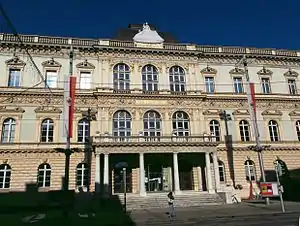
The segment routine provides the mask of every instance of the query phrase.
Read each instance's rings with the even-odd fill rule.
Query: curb
[[[289,211],[287,212],[275,212],[255,214],[249,214],[233,215],[226,215],[214,216],[214,218],[245,218],[243,217],[252,218],[257,218],[259,216],[275,216],[288,215],[299,214],[300,217],[300,211]],[[209,217],[202,217],[205,218],[211,218]]]

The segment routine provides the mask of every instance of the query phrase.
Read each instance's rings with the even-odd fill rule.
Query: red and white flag
[[[253,108],[255,116],[256,116],[256,107],[255,92],[255,88],[254,83],[250,83],[250,92],[251,104]]]
[[[76,81],[76,77],[74,76],[66,76],[64,90],[64,111],[63,128],[63,132],[65,138],[70,137],[70,139],[73,135],[73,122],[75,105],[75,101]]]

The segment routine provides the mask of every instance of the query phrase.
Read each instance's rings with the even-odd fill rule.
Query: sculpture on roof
[[[140,30],[133,38],[133,39],[135,42],[146,43],[163,43],[164,41],[164,40],[155,30],[151,30],[151,29],[147,22],[143,24],[143,28],[141,32]]]

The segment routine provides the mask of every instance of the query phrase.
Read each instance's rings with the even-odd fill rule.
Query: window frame
[[[130,90],[131,86],[131,71],[130,66],[124,63],[119,63],[113,66],[113,74],[112,72],[113,80],[113,89],[119,91],[125,91]],[[124,68],[119,68],[122,66]]]
[[[47,163],[43,163],[38,166],[37,184],[38,187],[41,188],[47,188],[51,187],[51,166]]]
[[[76,167],[76,187],[87,187],[89,182],[89,171],[88,164],[86,163],[79,163]]]
[[[186,74],[184,68],[180,66],[176,65],[170,67],[168,71],[169,79],[169,83],[170,91],[173,92],[186,92]]]
[[[177,111],[173,113],[172,118],[172,123],[173,135],[177,137],[186,137],[191,136],[190,119],[189,115],[186,112],[182,111]],[[182,116],[178,115],[181,114],[182,114]],[[182,126],[179,125],[183,124],[182,125]],[[187,124],[187,129],[186,127]]]
[[[14,143],[16,138],[16,135],[17,123],[16,119],[15,119],[11,117],[7,117],[9,118],[5,118],[2,123],[1,139],[1,143],[3,144],[8,143]],[[7,131],[6,126],[8,126],[8,136],[4,136],[6,131]],[[9,139],[6,139],[7,138]]]
[[[11,179],[12,169],[10,165],[6,163],[2,163],[4,164],[0,164],[0,191],[2,189],[9,189],[10,187]],[[8,187],[6,187],[6,184],[8,184]],[[1,176],[2,172],[3,174],[3,176]],[[7,179],[8,177],[8,181],[7,183]],[[4,167],[3,169],[1,168]]]
[[[46,118],[42,120],[40,126],[40,142],[43,143],[52,143],[54,142],[55,126],[54,120],[50,118]],[[44,130],[46,132],[46,136],[43,135]],[[44,127],[46,124],[46,130],[43,129],[43,125]],[[52,136],[51,134],[52,131]],[[45,141],[44,139],[45,137]],[[53,139],[50,139],[51,138]]]
[[[158,91],[159,87],[159,72],[157,67],[151,64],[148,64],[144,66],[143,65],[141,73],[142,81],[142,90],[146,92]],[[150,70],[147,69],[151,68],[150,69]],[[148,88],[151,87],[150,89]],[[150,80],[149,78],[150,76]]]

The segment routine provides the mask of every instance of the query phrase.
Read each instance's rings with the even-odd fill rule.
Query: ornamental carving
[[[168,75],[169,73],[170,68],[174,67],[178,66],[176,67],[180,67],[184,70],[185,74],[188,74],[189,72],[189,65],[175,62],[176,63],[167,63],[166,66],[166,71]]]
[[[295,110],[291,112],[290,111],[289,116],[300,116],[300,111],[299,110]]]
[[[121,98],[123,99],[98,99],[98,104],[101,105],[107,105],[105,106],[114,105],[123,106],[132,105],[136,103],[136,100],[132,99],[125,99]]]
[[[209,110],[206,110],[201,113],[204,115],[214,115],[214,116],[218,115],[218,116],[223,112],[221,110],[213,109]]]
[[[245,109],[238,109],[232,112],[234,113],[231,114],[236,115],[249,115],[249,110]]]
[[[51,106],[40,106],[38,107],[34,110],[36,114],[37,113],[58,113],[58,114],[62,113],[62,110],[59,108],[58,108]]]
[[[282,116],[283,113],[281,111],[277,110],[266,110],[261,113],[262,115],[275,116]]]
[[[238,75],[243,75],[245,72],[243,69],[236,67],[235,68],[230,70],[229,73],[229,74]]]
[[[299,75],[297,72],[290,69],[288,71],[284,73],[284,76],[289,77],[298,77]]]
[[[124,64],[128,66],[130,71],[130,72],[134,72],[135,64],[137,64],[137,62],[135,61],[126,61],[122,59],[113,59],[115,60],[110,60],[108,61],[109,65],[109,68],[113,71],[115,66],[119,64]],[[128,57],[129,59],[129,56]]]
[[[27,64],[25,62],[21,60],[18,56],[14,55],[14,56],[13,58],[6,61],[4,62],[9,66],[19,67],[23,67]]]
[[[51,59],[44,62],[42,64],[43,67],[57,67],[55,68],[60,67],[63,66],[58,62],[53,59],[55,58],[51,58]]]
[[[177,106],[181,108],[181,107],[185,106],[189,106],[193,105],[197,106],[198,104],[198,107],[200,103],[198,102],[189,101],[179,100],[170,100],[169,102],[168,100],[168,105],[175,106]]]
[[[25,111],[24,109],[20,107],[6,106],[0,106],[0,112],[3,113],[24,113]]]
[[[266,68],[265,67],[264,65],[263,68],[256,73],[259,75],[265,75],[270,76],[274,73],[272,71]]]
[[[205,74],[217,74],[217,70],[208,66],[206,67],[200,71],[200,73]]]
[[[84,59],[84,61],[77,64],[76,67],[79,69],[95,69],[95,67],[92,63],[88,62],[87,58],[85,61]]]

